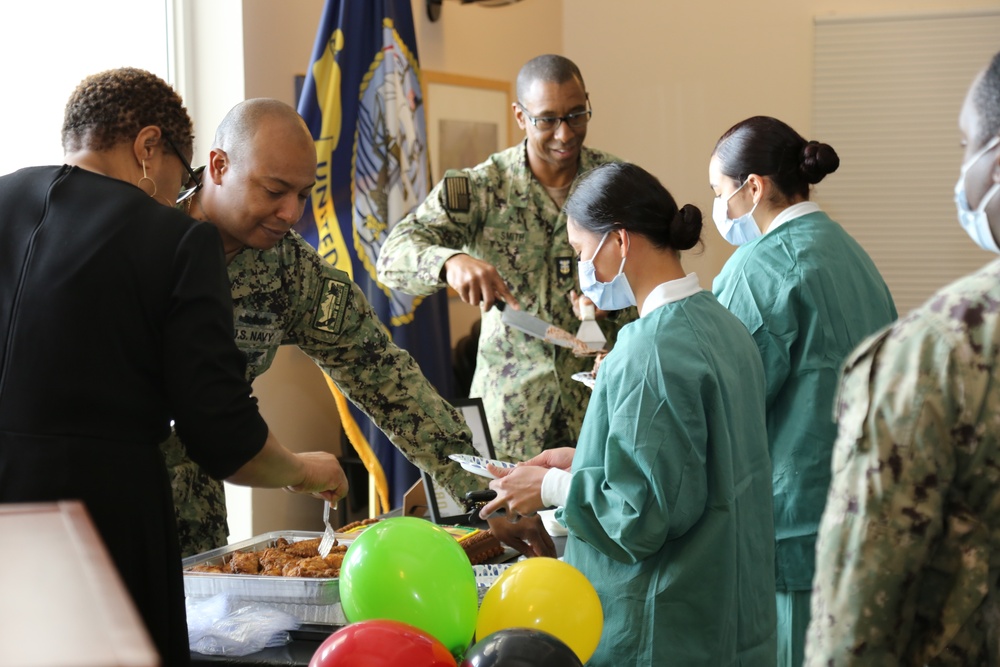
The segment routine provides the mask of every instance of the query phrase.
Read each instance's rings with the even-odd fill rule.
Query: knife
[[[505,302],[499,300],[493,305],[501,311],[501,321],[508,326],[551,343],[573,349],[572,335],[565,332],[566,336],[565,340],[548,336],[549,329],[558,329],[537,317],[522,311],[507,307]]]

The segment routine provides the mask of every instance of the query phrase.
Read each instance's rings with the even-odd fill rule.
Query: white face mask
[[[761,236],[761,232],[752,215],[757,206],[755,202],[750,212],[734,220],[728,217],[728,201],[747,184],[748,180],[725,199],[720,196],[716,197],[713,203],[713,220],[724,239],[731,244],[738,246],[749,242]]]
[[[959,178],[955,187],[955,200],[959,222],[966,232],[978,246],[985,250],[1000,254],[1000,249],[993,235],[985,209],[988,204],[1000,189],[1000,183],[995,183],[985,194],[975,210],[970,209],[965,190],[965,179],[969,169],[990,150],[1000,144],[1000,136],[995,136],[985,146],[962,165]]]

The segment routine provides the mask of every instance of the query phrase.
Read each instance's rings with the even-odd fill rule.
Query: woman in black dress
[[[0,502],[31,502],[79,499],[85,503],[166,665],[184,665],[189,661],[180,560],[170,490],[158,443],[167,437],[172,420],[194,459],[217,478],[251,486],[290,487],[335,501],[347,494],[347,482],[335,457],[328,453],[291,454],[271,436],[244,377],[244,361],[234,342],[230,292],[219,235],[213,226],[193,221],[172,207],[190,174],[193,126],[179,96],[162,79],[141,70],[122,68],[87,77],[67,103],[62,134],[66,165],[23,169],[0,179]]]

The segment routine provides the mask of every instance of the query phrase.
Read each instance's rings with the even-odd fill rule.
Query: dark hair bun
[[[703,217],[699,208],[690,204],[686,204],[679,209],[672,222],[670,227],[671,247],[679,251],[688,250],[699,242],[703,224]]]
[[[840,163],[839,157],[834,149],[830,145],[814,141],[808,141],[802,150],[800,168],[809,184],[815,184],[819,182],[827,175],[837,170]]]

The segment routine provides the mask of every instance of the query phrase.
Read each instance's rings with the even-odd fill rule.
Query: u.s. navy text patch
[[[249,347],[263,347],[276,346],[280,344],[280,340],[281,330],[272,327],[247,325],[241,322],[237,321],[234,327],[234,337],[238,345]]]

